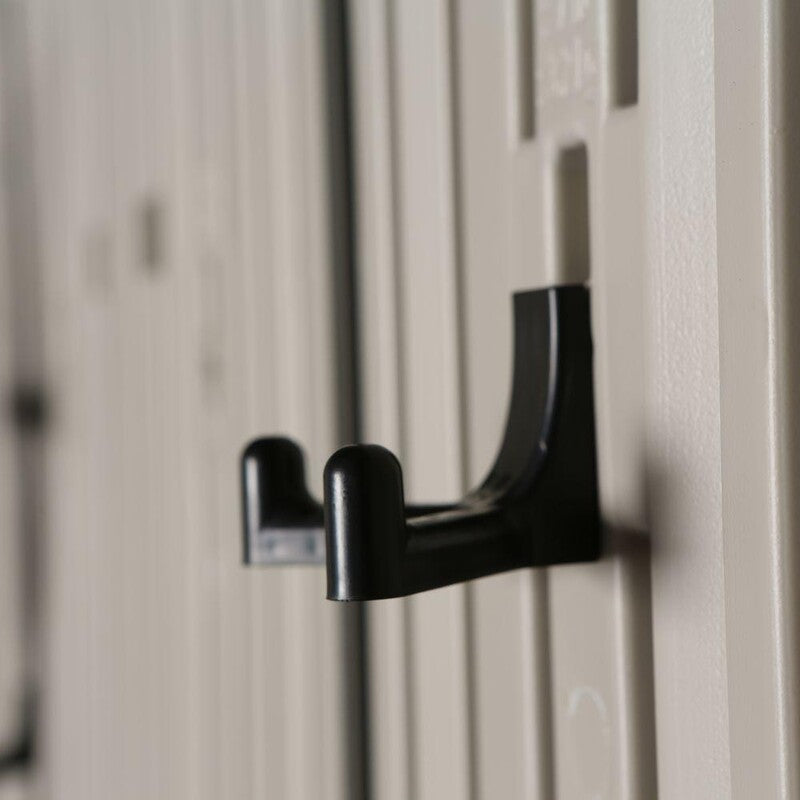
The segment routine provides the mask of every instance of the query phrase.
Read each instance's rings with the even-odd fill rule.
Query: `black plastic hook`
[[[502,446],[486,481],[456,504],[430,506],[405,505],[401,466],[391,452],[377,445],[353,445],[336,451],[325,466],[325,511],[305,487],[302,450],[290,440],[282,438],[257,439],[248,446],[242,457],[245,563],[258,564],[323,563],[327,560],[328,598],[336,600],[367,600],[401,596],[521,567],[596,560],[600,552],[600,531],[596,479],[589,292],[582,286],[566,286],[514,294],[514,374],[510,408]]]
[[[596,560],[601,549],[596,476],[589,293],[585,287],[567,286],[514,294],[514,379],[506,430],[498,456],[485,481],[456,504],[439,506],[417,516],[405,508],[401,465],[391,452],[377,445],[356,445],[339,449],[325,467],[325,525],[327,533],[328,598],[335,600],[367,600],[402,596],[521,567]]]
[[[248,445],[241,458],[244,523],[244,562],[250,564],[325,564],[325,551],[322,506],[311,496],[306,487],[303,455],[301,449],[290,439],[278,437],[256,439]]]
[[[255,565],[325,564],[325,539],[323,506],[310,494],[306,486],[303,451],[295,442],[286,437],[264,437],[252,441],[243,452],[241,459],[241,476],[243,519],[243,563]],[[418,515],[432,509],[428,506],[410,505],[406,510],[409,515]]]

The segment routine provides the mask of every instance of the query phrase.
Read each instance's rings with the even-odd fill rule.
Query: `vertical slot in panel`
[[[534,6],[535,0],[514,0],[515,6],[514,30],[516,34],[516,55],[517,121],[518,135],[521,140],[528,140],[534,138],[536,125],[535,116],[535,65]]]
[[[569,283],[581,283],[587,281],[590,273],[590,235],[587,149],[585,143],[566,148],[560,153],[557,164],[556,231],[558,246],[558,256],[560,264],[559,280]]]
[[[619,107],[637,104],[639,87],[638,66],[638,0],[611,0],[609,10],[610,20],[609,31],[610,35],[609,50],[610,81],[612,105]]]
[[[597,453],[604,537],[604,556],[597,564],[567,565],[549,570],[551,664],[554,731],[555,781],[560,797],[570,800],[589,795],[651,797],[656,793],[649,568],[649,554],[643,498],[643,441],[645,428],[645,327],[641,299],[644,295],[642,232],[628,223],[641,209],[639,129],[635,115],[609,116],[602,137],[592,134],[589,146],[570,147],[558,156],[556,217],[559,281],[587,281],[591,271]],[[597,158],[589,181],[588,153]]]
[[[550,630],[555,782],[560,799],[573,800],[587,796],[620,797],[620,730],[616,648],[616,567],[606,559],[598,564],[565,565],[548,570],[550,613]],[[562,149],[556,156],[556,201],[554,206],[558,269],[556,280],[561,283],[586,282],[590,271],[589,190],[587,147],[582,143]]]

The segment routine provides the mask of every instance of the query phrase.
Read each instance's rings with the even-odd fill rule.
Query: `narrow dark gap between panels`
[[[359,368],[355,228],[355,182],[353,152],[352,108],[347,0],[330,0],[324,4],[324,41],[327,120],[331,261],[333,277],[336,372],[337,432],[341,444],[359,442],[362,438],[361,376]],[[371,796],[370,766],[366,611],[362,603],[343,604],[338,610],[344,617],[344,639],[342,645],[345,679],[345,718],[342,722],[342,732],[348,736],[347,797],[356,800],[368,800]]]
[[[17,718],[14,736],[0,752],[0,773],[30,770],[35,764],[38,743],[41,682],[37,665],[40,660],[42,630],[40,589],[45,526],[44,470],[48,404],[44,367],[44,308],[38,220],[35,198],[33,115],[28,43],[25,33],[28,11],[24,4],[4,4],[0,12],[0,104],[3,108],[3,145],[0,161],[5,187],[8,270],[8,295],[14,298],[4,332],[10,336],[11,376],[5,391],[2,427],[12,441],[13,465],[17,480],[20,592],[20,617],[23,674],[16,709]]]
[[[455,275],[458,374],[459,388],[459,433],[461,448],[461,490],[467,490],[471,483],[469,468],[471,457],[468,397],[469,377],[469,363],[467,351],[467,304],[464,250],[464,218],[462,173],[461,169],[463,156],[461,105],[461,54],[459,22],[459,8],[456,0],[449,0],[447,24],[449,52],[450,138],[451,144],[452,203],[454,222],[453,236]],[[480,780],[476,720],[477,677],[475,671],[475,619],[474,598],[471,583],[464,584],[464,660],[468,695],[467,706],[469,785],[469,800],[476,800]],[[530,124],[532,129],[532,94]]]

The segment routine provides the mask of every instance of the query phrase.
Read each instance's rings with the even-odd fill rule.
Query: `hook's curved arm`
[[[365,600],[402,596],[521,567],[595,560],[600,554],[600,531],[596,479],[591,337],[588,290],[578,285],[518,293],[514,297],[514,378],[506,430],[498,456],[485,481],[456,504],[425,509],[421,514],[405,507],[401,466],[392,453],[377,445],[353,445],[338,450],[326,464],[324,509],[327,544],[328,599]]]

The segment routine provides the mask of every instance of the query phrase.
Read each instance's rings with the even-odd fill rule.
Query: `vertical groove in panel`
[[[800,703],[796,692],[787,687],[795,687],[800,671],[800,636],[797,631],[800,608],[800,590],[793,579],[800,565],[800,548],[797,543],[797,532],[800,527],[800,504],[796,490],[800,468],[798,445],[800,435],[800,377],[797,366],[797,354],[800,347],[800,322],[793,311],[800,296],[800,283],[794,267],[800,254],[800,237],[795,224],[800,203],[800,191],[797,126],[800,119],[800,104],[794,88],[794,79],[800,67],[800,60],[795,43],[800,27],[800,9],[786,0],[776,6],[769,6],[767,27],[773,52],[768,68],[771,81],[771,130],[781,131],[768,164],[772,179],[771,191],[775,214],[775,237],[773,289],[775,349],[772,361],[780,376],[777,380],[773,440],[780,447],[773,457],[776,467],[782,473],[778,487],[772,487],[780,507],[778,514],[783,535],[775,553],[772,580],[776,583],[775,614],[780,630],[777,671],[784,708],[781,721],[781,765],[783,790],[790,795],[800,793]]]
[[[360,439],[360,373],[356,350],[358,338],[358,323],[355,311],[358,302],[355,275],[355,207],[352,135],[353,118],[349,56],[350,49],[347,0],[333,0],[326,3],[323,17],[324,35],[326,114],[330,232],[329,236],[334,279],[337,373],[336,390],[339,434],[346,442]]]
[[[19,760],[16,756],[19,733],[21,729],[20,700],[26,676],[26,662],[24,650],[25,622],[23,591],[23,567],[22,548],[26,545],[20,533],[18,517],[19,492],[14,473],[16,469],[14,449],[19,447],[13,414],[7,414],[0,424],[0,639],[5,643],[5,655],[0,664],[0,776],[6,779],[15,771]],[[7,178],[0,190],[0,326],[0,392],[7,397],[14,395],[13,341],[12,306],[15,298],[9,288],[14,264],[9,238],[9,207],[14,198]],[[11,152],[7,110],[10,105],[6,97],[8,91],[9,51],[4,45],[3,35],[7,24],[0,9],[0,108],[0,162],[5,173]]]
[[[524,795],[543,799],[557,796],[553,766],[552,713],[551,638],[549,624],[549,600],[547,574],[543,575],[529,575],[526,582],[531,591],[522,593],[521,599],[524,610],[523,642],[525,647],[524,665],[525,671],[530,677],[530,683],[526,682],[523,694],[528,710],[525,714],[526,730],[526,747],[528,756],[525,760],[526,772],[526,785]]]
[[[398,96],[399,89],[397,27],[394,6],[384,3],[385,23],[381,31],[383,39],[377,39],[386,49],[386,109],[389,141],[388,166],[389,195],[391,206],[390,218],[392,250],[391,254],[392,282],[386,288],[391,294],[394,343],[393,361],[389,362],[396,373],[396,399],[391,407],[392,413],[389,442],[395,437],[399,456],[408,451],[409,443],[408,425],[405,412],[408,402],[408,386],[402,369],[406,359],[406,348],[404,340],[404,286],[402,265],[404,257],[403,238],[401,234],[402,217],[400,143]],[[403,728],[393,732],[397,739],[401,739],[406,758],[405,793],[397,797],[417,798],[419,792],[421,764],[414,746],[419,717],[417,713],[413,658],[414,641],[410,602],[407,598],[390,602],[394,606],[396,647],[396,659],[391,674],[393,679],[386,689],[399,695],[397,699],[402,706],[402,716],[393,721]],[[392,797],[382,785],[378,797],[387,800]],[[390,399],[382,395],[378,399],[378,403],[385,403]],[[391,757],[391,753],[384,753],[383,758]],[[378,664],[379,669],[389,665]],[[381,431],[385,437],[388,431]]]
[[[397,403],[395,421],[398,453],[400,457],[409,450],[409,431],[405,410],[408,405],[408,384],[402,368],[406,361],[406,346],[404,340],[404,287],[402,266],[404,255],[403,238],[401,234],[402,217],[399,115],[396,26],[391,5],[386,6],[386,26],[388,69],[388,108],[390,131],[390,153],[393,248],[393,317],[396,346],[394,354],[396,360],[392,365],[396,371]],[[417,695],[414,682],[414,664],[413,659],[415,643],[410,599],[398,599],[396,603],[396,611],[399,621],[399,646],[402,656],[395,667],[401,670],[398,682],[389,688],[401,692],[404,715],[402,722],[406,728],[401,734],[406,755],[408,798],[418,798],[422,767],[415,745],[419,722]]]
[[[353,145],[353,118],[348,5],[345,0],[325,3],[325,12],[321,21],[324,26],[325,81],[329,203],[329,232],[334,300],[336,375],[335,387],[338,416],[337,443],[346,443],[363,440],[361,405],[362,386],[357,345],[359,334],[356,310],[358,306],[355,255],[355,187]],[[367,634],[367,612],[363,604],[353,604],[332,610],[341,618],[341,635],[336,657],[343,662],[343,684],[341,688],[341,734],[348,744],[345,752],[347,795],[355,800],[366,800],[370,797],[369,712],[368,705],[369,689],[366,662]]]
[[[460,450],[460,491],[466,491],[470,481],[471,448],[468,428],[470,412],[468,387],[470,383],[468,352],[466,287],[463,252],[464,242],[462,197],[463,193],[462,170],[460,53],[459,26],[459,7],[456,0],[448,0],[446,24],[447,76],[447,91],[449,99],[449,132],[452,209],[452,238],[455,305],[457,410]],[[475,799],[477,791],[480,763],[475,756],[477,751],[475,709],[476,673],[474,659],[475,640],[474,631],[474,599],[472,586],[468,585],[463,589],[464,660],[466,675],[466,694],[464,698],[467,730],[467,753],[469,797]]]
[[[396,238],[395,165],[396,154],[393,98],[391,21],[386,2],[353,2],[349,7],[350,56],[353,79],[356,200],[355,220],[358,278],[358,343],[361,356],[363,431],[367,439],[381,441],[396,450],[401,439],[398,408],[402,406],[402,387],[398,373],[400,348],[396,259],[400,242]],[[408,678],[407,614],[404,600],[368,604],[366,611],[370,635],[368,639],[370,760],[371,796],[379,800],[409,800],[414,782],[409,719],[410,710]]]
[[[47,398],[45,394],[43,265],[40,239],[40,209],[36,199],[35,163],[40,142],[36,134],[33,100],[34,85],[31,72],[30,11],[26,6],[4,4],[0,13],[0,123],[2,127],[2,233],[4,342],[2,356],[2,391],[10,406],[3,422],[2,480],[3,570],[2,582],[3,662],[3,697],[0,754],[10,759],[32,751],[36,758],[36,746],[41,744],[41,713],[43,622],[42,606],[44,510],[46,503],[42,481]],[[28,770],[37,767],[34,759]]]
[[[590,794],[625,796],[627,776],[625,728],[626,696],[616,676],[625,663],[619,660],[619,614],[625,603],[618,596],[617,561],[607,558],[596,565],[577,565],[551,569],[549,576],[550,592],[555,760],[555,786],[561,798],[577,798]],[[590,197],[590,171],[587,145],[570,143],[559,151],[554,159],[556,199],[552,223],[555,235],[557,260],[557,281],[584,282],[591,276],[602,277],[602,259],[592,247],[600,239],[590,229]],[[608,430],[603,406],[604,395],[598,392],[597,412],[600,448],[605,447]],[[592,321],[597,338],[602,339],[606,330],[596,314]],[[602,302],[604,287],[600,287],[592,294],[593,310]],[[602,357],[596,360],[601,381],[604,375]]]
[[[468,422],[470,413],[468,388],[470,381],[468,368],[466,290],[462,250],[464,241],[462,195],[463,191],[462,176],[461,113],[460,56],[457,0],[448,0],[446,25],[447,69],[447,78],[449,102],[449,133],[452,206],[452,238],[456,328],[457,334],[456,352],[457,358],[458,410],[462,491],[466,491],[469,481],[470,445],[468,431]],[[467,630],[471,626],[467,618]]]
[[[618,531],[609,535],[613,542],[611,546],[618,558],[617,617],[619,628],[615,636],[619,645],[618,664],[619,695],[623,698],[621,722],[622,755],[626,797],[657,797],[657,773],[653,684],[654,669],[652,647],[652,621],[650,571],[651,548],[649,540],[637,532],[626,533]]]

